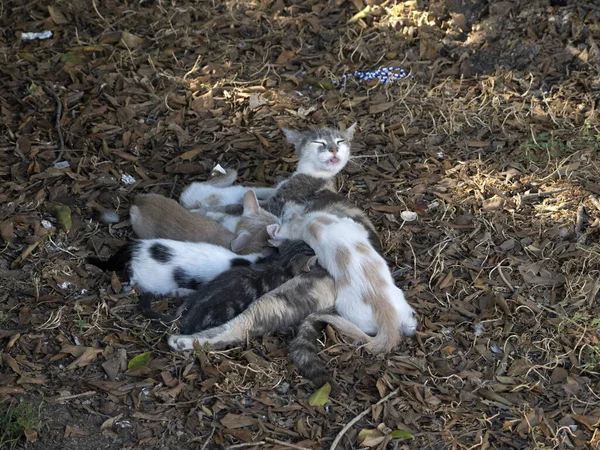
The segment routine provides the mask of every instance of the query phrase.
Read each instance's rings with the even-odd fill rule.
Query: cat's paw
[[[418,321],[417,320],[414,309],[407,303],[402,306],[399,312],[399,320],[401,329],[403,334],[407,336],[413,336],[416,330]]]
[[[170,348],[174,351],[178,351],[193,350],[194,348],[194,343],[195,339],[193,337],[184,335],[174,335],[168,337],[168,344]]]

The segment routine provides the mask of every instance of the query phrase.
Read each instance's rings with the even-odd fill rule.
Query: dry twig
[[[59,143],[58,147],[59,151],[57,158],[54,161],[54,163],[59,162],[62,158],[64,151],[64,141],[61,128],[60,122],[62,115],[63,106],[61,101],[57,94],[45,84],[37,82],[30,78],[26,76],[26,80],[32,83],[42,87],[46,92],[48,94],[53,97],[56,103],[56,116],[55,127],[57,132]]]
[[[366,409],[351,420],[338,434],[330,447],[330,450],[335,450],[340,442],[345,433],[356,423],[360,420],[370,412],[373,406],[377,406],[385,402],[399,393],[399,387],[385,397],[380,400],[375,404]]]

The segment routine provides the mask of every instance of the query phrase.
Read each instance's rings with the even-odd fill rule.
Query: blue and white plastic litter
[[[403,79],[409,76],[410,74],[407,70],[394,67],[387,67],[369,71],[356,71],[342,76],[342,80],[352,77],[357,79],[361,82],[366,82],[376,80],[383,84]]]

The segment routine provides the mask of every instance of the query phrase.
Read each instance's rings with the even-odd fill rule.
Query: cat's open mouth
[[[334,156],[335,157],[330,158],[328,162],[331,164],[338,164],[340,161],[340,159]]]

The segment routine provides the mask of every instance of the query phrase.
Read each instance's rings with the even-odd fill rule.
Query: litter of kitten
[[[42,40],[51,38],[53,34],[52,31],[45,31],[41,32],[25,32],[21,34],[21,39],[26,41],[31,40]]]

